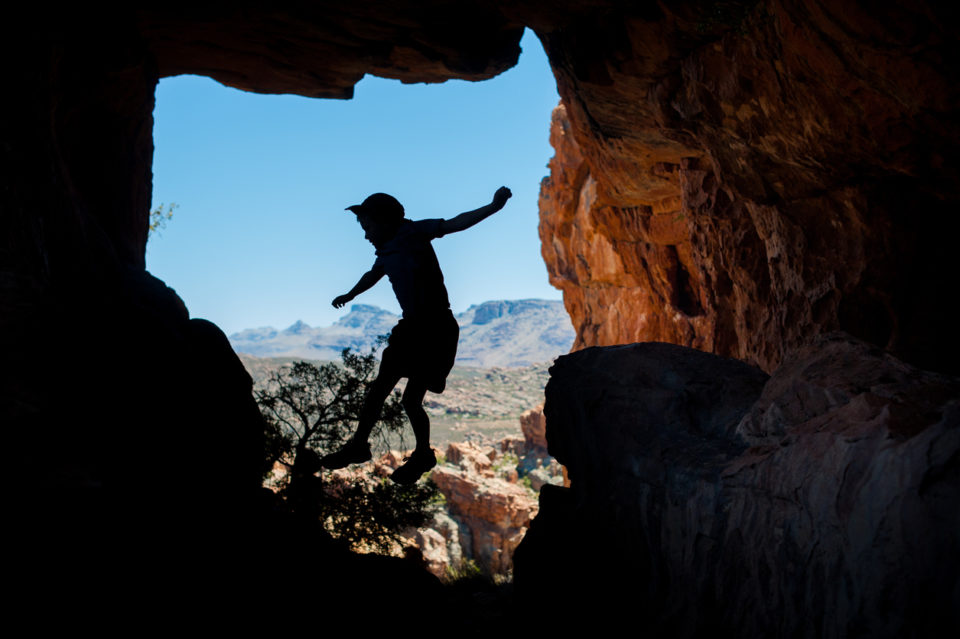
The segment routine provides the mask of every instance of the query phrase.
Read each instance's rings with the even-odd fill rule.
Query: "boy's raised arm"
[[[512,195],[511,191],[506,187],[502,186],[495,193],[491,203],[475,210],[462,213],[450,219],[442,221],[441,229],[443,234],[447,234],[462,231],[474,225],[503,208],[506,202]]]
[[[371,270],[365,273],[348,293],[338,296],[333,300],[332,305],[336,308],[340,308],[351,301],[358,295],[373,287],[384,275],[384,271],[376,265]]]

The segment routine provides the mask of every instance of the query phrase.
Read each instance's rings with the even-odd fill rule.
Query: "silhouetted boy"
[[[403,206],[389,194],[377,193],[366,198],[362,204],[348,207],[356,216],[365,233],[365,238],[375,246],[377,257],[373,266],[348,293],[333,299],[333,306],[340,308],[374,285],[385,275],[389,278],[402,310],[402,318],[394,328],[382,356],[378,375],[368,391],[355,434],[340,450],[324,457],[320,462],[324,467],[334,469],[372,459],[368,441],[386,399],[400,379],[406,377],[408,381],[402,397],[402,404],[410,420],[416,439],[416,448],[405,464],[394,472],[390,478],[401,484],[411,484],[437,463],[429,442],[429,419],[422,406],[426,390],[441,393],[456,356],[459,328],[451,311],[441,271],[430,241],[448,234],[465,230],[501,209],[512,194],[505,186],[496,191],[490,204],[447,220],[439,219],[412,221],[405,218]]]

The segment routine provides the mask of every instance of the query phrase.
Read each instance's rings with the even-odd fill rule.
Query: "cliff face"
[[[430,475],[442,493],[452,514],[462,525],[461,535],[465,555],[476,560],[487,574],[503,575],[511,572],[513,555],[537,509],[536,497],[516,482],[516,469],[512,474],[513,482],[507,481],[495,469],[494,461],[500,454],[491,447],[483,448],[469,444],[451,444],[447,452],[448,464],[437,466]]]
[[[773,370],[786,350],[822,332],[840,328],[927,367],[957,371],[958,341],[949,336],[949,303],[941,291],[958,222],[957,120],[948,116],[957,109],[956,23],[938,14],[935,5],[792,1],[661,4],[631,13],[611,9],[604,18],[578,20],[560,29],[537,29],[554,65],[563,105],[555,114],[551,139],[557,152],[541,191],[541,238],[552,282],[561,289],[578,332],[578,346],[664,340],[741,358]]]
[[[770,378],[745,364],[677,346],[658,343],[588,349],[560,358],[552,370],[545,408],[549,451],[569,469],[570,488],[543,487],[539,513],[514,557],[517,591],[535,601],[546,591],[543,603],[554,609],[587,610],[602,617],[623,615],[652,636],[725,636],[874,637],[935,636],[935,630],[960,627],[956,577],[960,568],[960,528],[956,506],[960,501],[960,380],[918,370],[845,334],[831,334],[794,353]]]
[[[683,214],[676,168],[664,167],[664,178],[673,178],[676,188],[659,187],[662,192],[677,191],[649,206],[617,207],[601,194],[594,173],[581,150],[566,110],[561,104],[553,113],[550,141],[557,153],[549,164],[550,176],[542,182],[540,201],[542,250],[552,284],[563,291],[564,302],[578,332],[574,350],[588,346],[616,344],[647,340],[659,340],[713,350],[713,316],[703,311],[703,280],[691,251],[690,224]]]

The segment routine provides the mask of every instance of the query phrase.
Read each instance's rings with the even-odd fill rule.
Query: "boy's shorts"
[[[444,390],[447,376],[454,365],[459,335],[459,327],[452,313],[452,311],[434,318],[401,319],[391,332],[387,346],[381,355],[381,366],[397,370],[401,377],[423,381],[431,392],[440,393]]]

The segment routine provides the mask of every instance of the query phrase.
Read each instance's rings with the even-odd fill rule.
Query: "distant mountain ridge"
[[[457,365],[481,367],[518,367],[548,361],[570,351],[575,335],[569,318],[561,301],[526,299],[491,301],[472,306],[456,317],[461,329]],[[400,317],[375,306],[355,303],[347,314],[328,327],[312,327],[300,320],[283,330],[268,327],[244,330],[230,336],[229,340],[236,351],[260,357],[297,357],[306,359],[337,360],[343,347],[366,353],[375,345],[377,336],[389,333]]]

